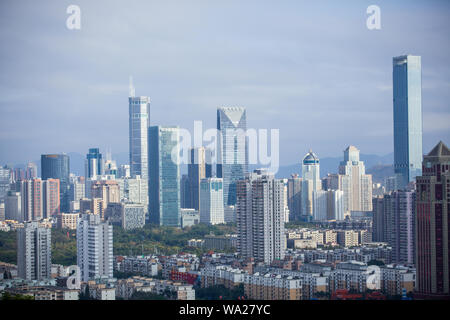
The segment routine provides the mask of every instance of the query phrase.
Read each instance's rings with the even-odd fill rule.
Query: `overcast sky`
[[[354,144],[362,153],[383,155],[393,152],[392,93],[392,57],[408,53],[422,56],[423,112],[423,150],[425,154],[440,140],[450,144],[450,1],[334,1],[229,1],[186,1],[43,1],[1,0],[0,8],[0,163],[22,163],[38,159],[42,153],[77,152],[85,154],[90,147],[111,148],[113,153],[128,152],[128,76],[133,75],[137,95],[148,95],[151,100],[151,123],[192,129],[194,120],[203,120],[204,128],[215,127],[217,106],[241,106],[247,108],[247,123],[250,128],[280,128],[280,164],[297,164],[310,147],[321,157],[340,156],[347,145]],[[371,3],[381,7],[381,30],[368,30],[366,26],[366,9]],[[66,28],[67,8],[71,3],[81,7],[81,30],[70,30]]]

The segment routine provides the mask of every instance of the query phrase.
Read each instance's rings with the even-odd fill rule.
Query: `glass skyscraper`
[[[142,179],[147,180],[148,178],[148,144],[147,140],[148,132],[148,128],[150,125],[150,101],[149,97],[142,96],[138,97],[134,97],[134,89],[130,83],[129,110],[129,146],[130,168],[130,173],[133,178],[137,175],[140,175]]]
[[[150,125],[150,101],[149,97],[143,96],[135,97],[135,90],[130,78],[129,107],[129,151],[130,175],[132,179],[139,175],[143,182],[142,188],[144,194],[148,195],[148,129]],[[144,205],[146,209],[148,205],[148,200],[146,197]]]
[[[60,179],[60,212],[69,212],[70,206],[69,207],[70,199],[70,182],[69,178],[70,174],[70,167],[69,156],[65,154],[45,154],[41,156],[41,174],[42,180],[53,179]]]
[[[86,175],[85,173],[86,178],[90,178],[98,176],[103,174],[103,162],[102,155],[99,150],[99,148],[91,148],[90,147],[89,152],[86,156]]]
[[[406,55],[393,58],[393,97],[394,139],[394,167],[397,178],[398,187],[402,189],[417,176],[422,174],[421,170],[422,160],[422,108],[421,85],[421,56]]]
[[[216,176],[223,179],[224,206],[234,206],[236,202],[236,181],[245,178],[248,171],[248,148],[246,134],[246,112],[245,108],[235,107],[225,107],[217,109],[217,128],[219,132],[218,143],[217,164]]]
[[[180,185],[179,148],[178,142],[179,140],[179,128],[176,126],[153,126],[149,128],[148,136],[149,144],[149,178],[148,182],[149,188],[149,206],[150,222],[165,226],[181,227],[180,194]]]

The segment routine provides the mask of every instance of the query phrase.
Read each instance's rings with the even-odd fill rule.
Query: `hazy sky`
[[[204,128],[216,126],[216,108],[222,106],[242,106],[247,108],[248,128],[280,128],[280,164],[298,163],[310,147],[321,157],[339,156],[348,144],[356,145],[364,154],[385,154],[393,152],[392,95],[392,57],[408,53],[422,56],[423,112],[423,150],[425,154],[440,140],[450,144],[450,1],[311,1],[215,1],[80,1],[43,1],[1,0],[0,8],[0,163],[19,163],[39,159],[42,153],[76,152],[87,153],[89,147],[111,148],[113,153],[128,152],[128,76],[133,75],[137,95],[148,95],[151,100],[151,123],[192,129],[194,120],[203,120]],[[368,30],[366,26],[366,8],[373,3],[381,7],[381,30]],[[81,7],[81,30],[70,30],[66,28],[67,8],[71,3]]]

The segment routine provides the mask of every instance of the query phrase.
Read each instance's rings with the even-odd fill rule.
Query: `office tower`
[[[353,146],[349,146],[344,152],[344,161],[341,162],[339,168],[339,174],[343,176],[343,181],[339,184],[344,192],[344,209],[346,212],[357,211],[372,211],[372,176],[365,174],[365,167],[364,162],[359,160],[359,150]]]
[[[211,177],[211,151],[202,147],[197,148],[191,148],[189,151],[188,163],[189,195],[189,199],[187,203],[186,203],[190,208],[194,208],[195,210],[199,210],[200,198],[200,183],[201,179],[207,178]]]
[[[422,148],[422,99],[421,92],[422,88],[421,81],[421,56],[406,55],[393,58],[393,110],[394,132],[394,168],[398,181],[398,188],[402,189],[417,176],[421,176]]]
[[[388,193],[400,189],[398,188],[397,179],[398,181],[397,177],[393,176],[391,177],[389,177],[385,178],[384,184],[385,186],[385,192]]]
[[[104,164],[103,160],[102,155],[99,150],[99,148],[91,148],[90,147],[89,152],[86,156],[85,167],[85,177],[88,178],[95,178],[104,174]]]
[[[70,198],[69,196],[70,182],[69,178],[70,174],[70,163],[68,155],[64,154],[45,154],[41,156],[41,176],[42,180],[46,180],[50,178],[59,179],[60,183],[60,200],[61,212],[68,212],[70,208]]]
[[[308,221],[312,219],[313,213],[313,200],[312,195],[314,191],[321,190],[320,169],[320,165],[319,158],[310,150],[305,156],[302,162],[302,178],[301,197],[302,205],[301,209],[302,213],[302,220]]]
[[[36,221],[41,219],[46,218],[43,209],[43,200],[42,179],[34,179],[32,180],[28,180],[20,181],[20,190],[22,203],[21,205],[23,217],[24,221]]]
[[[116,179],[118,176],[118,170],[117,166],[116,161],[112,160],[106,160],[104,163],[104,173],[105,175],[114,176]]]
[[[301,193],[302,179],[296,174],[292,174],[288,181],[287,193],[288,201],[288,205],[290,213],[290,220],[294,220],[297,221],[301,219]]]
[[[450,298],[449,283],[450,285],[450,253],[450,165],[450,149],[441,141],[433,148],[429,154],[423,157],[422,175],[416,177],[416,256],[417,279],[416,284],[416,288],[419,293],[426,297],[441,297]]]
[[[414,264],[414,254],[415,220],[415,191],[399,191],[401,190],[393,192],[388,198],[387,196],[386,201],[390,201],[390,205],[386,206],[387,211],[386,216],[388,219],[386,222],[386,226],[388,230],[387,234],[388,236],[387,241],[392,248],[392,254],[391,258],[393,263],[401,263]]]
[[[5,221],[6,217],[5,210],[5,204],[4,202],[0,202],[0,221]]]
[[[175,126],[153,126],[149,128],[149,191],[149,213],[151,222],[164,226],[169,226],[180,227],[181,220],[180,205],[180,184],[179,151],[179,128]]]
[[[200,222],[202,223],[214,225],[215,224],[221,224],[225,223],[224,217],[223,194],[223,178],[205,178],[201,180],[200,187]]]
[[[246,134],[246,108],[232,107],[217,108],[217,128],[218,132],[217,155],[217,162],[216,177],[223,178],[224,200],[224,206],[233,206],[236,202],[236,180],[244,179],[248,169],[248,148]]]
[[[248,174],[245,179],[237,181],[236,219],[238,234],[237,246],[238,254],[245,258],[251,258],[269,264],[274,260],[284,258],[285,242],[286,240],[284,232],[284,187],[282,181],[274,178],[274,175],[263,170],[256,170],[252,173]]]
[[[120,165],[120,167],[118,169],[118,178],[129,178],[131,177],[130,166],[131,165]]]
[[[46,218],[60,216],[60,185],[59,179],[48,179],[43,181],[42,182],[42,197],[43,209],[44,217]]]
[[[316,221],[344,220],[343,191],[339,190],[319,190],[313,192],[313,220]]]
[[[148,144],[147,140],[148,136],[148,129],[150,125],[150,98],[143,96],[135,97],[135,91],[132,83],[130,80],[129,107],[129,145],[130,167],[130,171],[131,177],[135,177],[136,175],[140,175],[142,179],[147,180],[148,178]]]
[[[130,230],[144,227],[145,223],[145,217],[146,213],[145,206],[139,203],[123,202],[119,203],[112,203],[108,204],[106,211],[105,217],[110,223],[114,225],[119,226],[126,230]]]
[[[141,179],[139,175],[134,178],[127,178],[123,179],[123,196],[121,193],[121,200],[125,200],[128,202],[136,203],[140,203],[147,206],[147,197],[148,199],[147,184],[148,182]],[[149,211],[146,207],[145,212]],[[118,183],[121,180],[117,180]]]
[[[10,189],[10,185],[12,182],[12,175],[11,168],[10,168],[5,165],[4,167],[0,167],[0,200],[3,200],[6,196],[8,192]]]
[[[8,220],[14,220],[19,222],[23,222],[24,218],[22,208],[22,202],[21,193],[19,192],[12,191],[8,191],[8,193],[5,200],[5,219]]]
[[[49,279],[51,276],[51,229],[41,226],[38,222],[34,221],[32,222],[25,222],[24,227],[17,229],[17,257],[18,277],[27,280],[40,280]]]
[[[146,212],[144,204],[134,203],[121,203],[122,207],[122,228],[126,230],[130,230],[139,228],[143,228],[145,224],[145,220]]]
[[[77,232],[77,264],[81,272],[81,281],[87,281],[102,277],[113,278],[113,227],[107,222],[101,222],[100,215],[84,214],[78,219]]]
[[[37,178],[37,166],[35,163],[31,162],[29,162],[26,167],[25,172],[25,179],[28,180],[34,179]]]
[[[187,174],[183,174],[181,178],[180,185],[180,207],[183,208],[190,208],[190,193],[189,178]]]

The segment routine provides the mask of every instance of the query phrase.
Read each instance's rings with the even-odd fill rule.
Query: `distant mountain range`
[[[360,154],[360,159],[365,162],[366,173],[373,175],[373,182],[383,182],[385,177],[392,176],[393,174],[393,153],[391,153],[383,156],[366,154]],[[338,171],[339,164],[343,159],[342,155],[341,157],[329,157],[320,159],[320,167],[321,177],[325,176],[329,173],[337,173]],[[78,175],[84,175],[85,167],[85,156],[86,155],[74,152],[68,153],[70,160],[70,171]],[[294,173],[301,174],[301,164],[300,162],[296,164],[281,166],[280,167],[276,175],[277,178],[289,178]],[[116,161],[118,166],[122,164],[127,164],[129,155],[128,152],[120,152],[112,155],[112,159]],[[187,165],[181,165],[181,173],[183,174],[187,173]],[[34,162],[38,165],[38,171],[40,174],[40,158]],[[248,170],[252,170],[261,166],[250,165]],[[14,167],[25,167],[26,164],[19,164]]]

